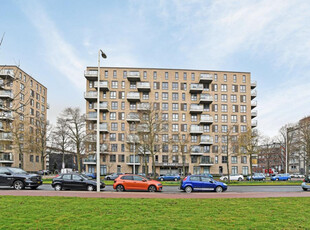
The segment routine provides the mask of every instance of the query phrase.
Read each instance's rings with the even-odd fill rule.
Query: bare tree
[[[190,142],[191,141],[190,136],[189,134],[185,134],[181,135],[182,134],[178,134],[176,135],[177,139],[172,138],[171,143],[176,146],[177,146],[178,155],[181,156],[182,168],[182,176],[185,177],[186,172],[185,168],[186,160],[186,156],[187,156],[189,152],[188,149],[188,145]]]
[[[304,165],[305,169],[306,178],[308,178],[309,172],[310,154],[310,117],[305,117],[305,118],[300,120],[298,124],[298,145],[300,149],[300,150],[303,154]]]
[[[84,142],[86,138],[85,127],[85,117],[84,113],[82,116],[80,109],[78,108],[71,108],[69,107],[64,110],[60,117],[63,119],[65,119],[67,127],[69,131],[68,134],[75,148],[77,158],[78,170],[80,173],[82,168],[81,163],[82,155],[84,151]]]
[[[252,179],[253,171],[253,155],[256,155],[258,152],[259,137],[258,132],[251,129],[251,127],[247,127],[247,131],[239,134],[238,138],[239,154],[249,156],[250,166],[250,173]]]

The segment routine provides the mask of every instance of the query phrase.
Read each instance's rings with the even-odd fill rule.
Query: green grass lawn
[[[310,198],[279,198],[247,199],[243,198],[237,199],[111,199],[89,198],[42,197],[26,197],[0,196],[0,229],[119,229],[214,229],[212,228],[222,229],[308,229],[310,225]]]

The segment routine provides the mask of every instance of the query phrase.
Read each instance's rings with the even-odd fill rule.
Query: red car
[[[116,179],[114,181],[113,188],[118,192],[122,192],[128,190],[142,190],[152,192],[161,191],[162,189],[162,184],[159,182],[155,180],[150,180],[138,175],[128,174],[124,174],[126,175],[121,175]]]

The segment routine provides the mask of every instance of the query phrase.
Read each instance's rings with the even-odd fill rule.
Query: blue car
[[[187,193],[191,193],[193,191],[198,191],[209,190],[217,192],[222,192],[227,190],[227,184],[213,180],[213,179],[207,176],[197,175],[192,175],[188,176],[182,180],[179,188]]]
[[[96,173],[86,173],[83,175],[87,175],[85,176],[89,177],[93,179],[96,179]]]
[[[274,181],[278,180],[279,181],[284,181],[291,180],[291,178],[290,174],[279,174],[270,178],[272,179],[270,180]]]
[[[180,176],[177,174],[167,174],[165,175],[160,176],[159,175],[158,180],[163,181],[176,181],[180,180]]]
[[[262,173],[254,173],[253,176],[249,176],[248,175],[247,180],[252,180],[250,179],[257,181],[262,181],[266,180],[266,178],[264,174]]]

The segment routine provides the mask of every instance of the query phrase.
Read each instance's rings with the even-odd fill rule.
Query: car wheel
[[[117,192],[121,192],[125,191],[125,189],[123,185],[117,185],[116,190]]]
[[[191,193],[193,190],[191,186],[187,186],[186,188],[185,186],[185,192],[187,193]]]
[[[94,191],[94,186],[92,185],[88,185],[87,187],[87,191]]]
[[[154,185],[150,185],[152,186],[149,186],[148,191],[151,192],[156,192],[156,187]]]
[[[19,190],[24,189],[24,187],[25,187],[23,182],[19,180],[16,180],[13,184],[14,189]]]
[[[39,187],[37,186],[33,186],[35,187],[29,187],[33,190],[35,190]]]
[[[106,180],[110,180],[110,177],[107,177]]]
[[[307,188],[301,188],[305,191],[307,191]]]
[[[217,186],[215,189],[216,192],[218,193],[222,193],[223,192],[223,188],[221,186]]]
[[[242,178],[238,178],[238,181],[242,181]]]
[[[229,179],[225,177],[223,180],[226,181]]]
[[[164,181],[164,179],[162,178],[159,179],[162,181]]]
[[[61,191],[62,190],[62,186],[60,184],[56,184],[54,188],[56,192],[57,191]]]

